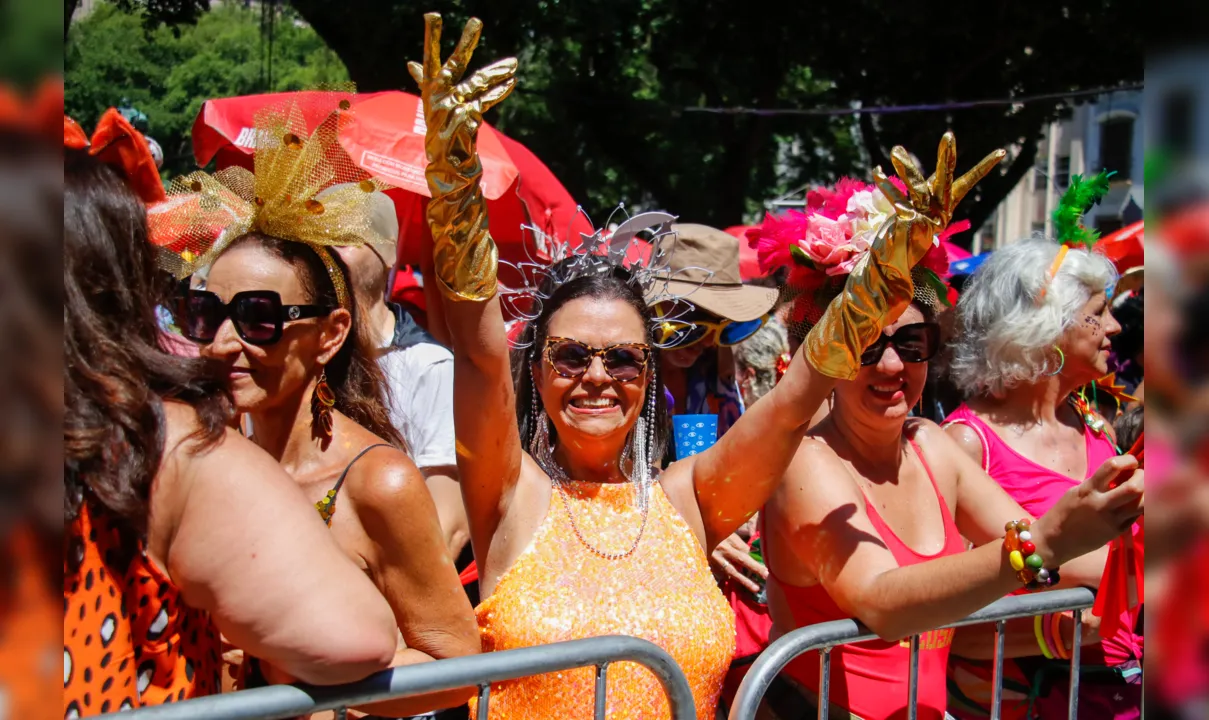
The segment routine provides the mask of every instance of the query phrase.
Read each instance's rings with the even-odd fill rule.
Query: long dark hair
[[[547,337],[548,326],[554,314],[567,303],[575,299],[586,298],[605,301],[618,300],[625,302],[641,317],[644,329],[644,339],[652,348],[650,363],[655,374],[654,447],[649,450],[649,457],[656,465],[664,455],[670,423],[663,382],[660,351],[654,345],[652,315],[642,295],[630,282],[630,275],[624,268],[617,268],[609,272],[580,277],[554,288],[548,299],[543,302],[540,315],[526,324],[519,341],[525,348],[514,351],[512,358],[512,368],[516,399],[516,411],[523,447],[527,450],[530,446],[536,426],[536,418],[532,417],[531,406],[534,389],[530,368],[533,362],[537,362]],[[552,442],[557,434],[551,429]],[[641,412],[647,412],[646,400]]]
[[[173,399],[191,405],[197,414],[199,427],[191,439],[197,452],[218,442],[232,413],[220,366],[210,361],[173,355],[163,349],[156,307],[169,306],[173,283],[157,270],[148,240],[145,207],[116,170],[80,151],[64,151],[64,449],[65,517],[74,520],[86,493],[137,530],[145,530],[151,484],[163,457],[166,428],[163,400]]]
[[[361,318],[350,285],[348,293],[348,309],[352,317],[352,328],[345,342],[325,368],[327,381],[336,396],[336,409],[370,432],[400,448],[405,448],[405,442],[391,421],[387,402],[389,390],[383,373],[375,357],[371,334]],[[237,239],[232,246],[254,243],[299,270],[299,278],[309,302],[332,307],[339,307],[336,289],[323,261],[315,250],[306,244],[255,233]],[[350,272],[338,253],[329,250],[331,258],[348,283]]]

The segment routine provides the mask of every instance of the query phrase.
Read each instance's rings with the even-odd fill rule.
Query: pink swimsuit
[[[838,646],[832,650],[830,702],[865,720],[889,720],[907,717],[908,685],[910,652],[908,640],[894,643],[876,640],[864,643]],[[922,720],[937,720],[945,717],[946,700],[945,671],[954,630],[931,630],[920,637],[918,716]],[[923,454],[912,439],[911,446],[926,470],[939,504],[945,535],[943,548],[934,555],[919,554],[903,543],[878,514],[873,504],[865,502],[869,520],[901,568],[965,551],[965,544]],[[783,591],[792,611],[795,626],[799,627],[851,617],[839,608],[821,584],[805,587],[793,586],[777,579],[766,553],[765,559],[769,564],[770,582],[776,582]],[[819,652],[812,652],[795,659],[784,672],[817,695],[819,688]]]
[[[1013,449],[992,429],[963,404],[948,417],[945,424],[960,423],[974,430],[979,436],[983,450],[983,468],[1023,509],[1034,517],[1042,516],[1071,488],[1077,485],[1080,481],[1039,465]],[[1127,611],[1121,618],[1121,630],[1102,640],[1100,646],[1084,646],[1082,660],[1085,668],[1095,665],[1112,667],[1133,666],[1130,672],[1137,673],[1136,663],[1143,657],[1144,637],[1132,631],[1134,624]],[[1081,693],[1079,717],[1114,718],[1122,720],[1140,717],[1133,691],[1124,692],[1118,687],[1096,688],[1086,681]],[[1096,433],[1084,425],[1087,467],[1087,476],[1091,476],[1107,460],[1119,454],[1107,436]],[[1046,718],[1048,702],[1038,698],[1035,712]],[[1053,695],[1052,704],[1065,706],[1065,692]],[[1009,695],[1005,694],[1005,718],[1017,716],[1007,712]],[[961,717],[966,716],[955,708],[954,713]],[[1139,527],[1135,524],[1132,531],[1136,534]]]

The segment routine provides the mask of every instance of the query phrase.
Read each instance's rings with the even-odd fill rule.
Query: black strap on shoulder
[[[385,443],[379,443],[367,447],[355,456],[346,467],[337,481],[333,488],[332,493],[334,495],[338,493],[349,472],[355,463],[371,450],[380,447],[394,447]]]

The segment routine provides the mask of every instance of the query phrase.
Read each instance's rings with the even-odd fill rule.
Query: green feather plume
[[[1099,238],[1099,232],[1086,228],[1082,223],[1083,215],[1109,191],[1109,181],[1116,171],[1110,172],[1102,171],[1085,181],[1081,175],[1073,175],[1068,188],[1062,197],[1052,216],[1056,239],[1064,245],[1091,247]]]

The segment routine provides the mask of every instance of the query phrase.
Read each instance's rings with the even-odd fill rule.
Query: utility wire
[[[782,108],[764,109],[740,107],[684,107],[684,112],[773,116],[782,115],[811,116],[834,116],[868,114],[889,114],[910,112],[943,111],[981,107],[1003,106],[1051,100],[1068,99],[1139,90],[1144,89],[1144,82],[1136,84],[1005,98],[930,104],[863,107],[803,108]]]

